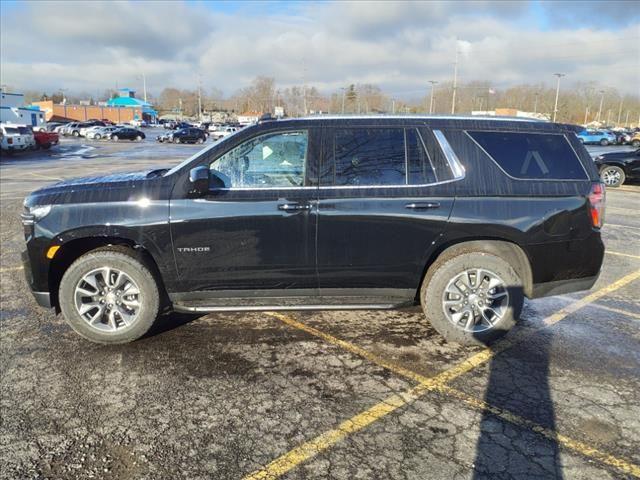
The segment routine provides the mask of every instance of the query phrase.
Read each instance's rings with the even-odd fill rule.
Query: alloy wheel
[[[443,293],[442,306],[447,319],[456,327],[468,332],[477,333],[491,329],[502,319],[506,312],[509,304],[509,294],[504,281],[495,273],[486,269],[475,268],[463,271],[449,281]]]
[[[621,175],[619,170],[615,169],[606,169],[602,171],[601,176],[602,181],[608,186],[616,186],[620,184],[621,180]]]
[[[76,285],[74,295],[75,306],[78,313],[87,323],[90,327],[103,332],[112,332],[119,331],[132,325],[136,320],[140,311],[142,299],[140,289],[130,276],[124,272],[114,268],[105,266],[86,273]]]

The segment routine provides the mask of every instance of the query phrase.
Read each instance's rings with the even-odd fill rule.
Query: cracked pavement
[[[59,150],[1,160],[0,169],[0,296],[0,479],[61,479],[237,479],[253,473],[293,449],[396,394],[401,395],[416,386],[415,381],[264,313],[211,314],[206,316],[164,315],[151,335],[130,345],[96,346],[77,336],[60,316],[37,307],[23,280],[19,257],[23,242],[20,220],[21,200],[29,191],[55,180],[105,171],[121,171],[174,164],[197,151],[197,147],[138,144],[89,144],[64,140]],[[515,344],[446,384],[461,395],[429,390],[283,473],[285,479],[485,479],[587,479],[632,478],[635,473],[602,461],[589,447],[637,468],[640,462],[640,280],[633,280],[542,331],[543,319],[589,294],[585,292],[527,302],[518,326],[508,336]],[[290,318],[366,350],[381,359],[428,378],[445,372],[481,351],[445,343],[428,324],[418,308],[399,311],[287,313]],[[603,232],[608,252],[595,292],[640,268],[640,185],[607,191],[607,225]],[[464,395],[526,420],[518,423],[461,399]],[[543,428],[563,437],[554,439],[540,433]]]

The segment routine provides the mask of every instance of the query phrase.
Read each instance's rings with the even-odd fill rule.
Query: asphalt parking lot
[[[57,149],[4,159],[0,163],[0,297],[0,465],[0,478],[213,479],[325,478],[329,479],[562,478],[581,479],[640,478],[640,184],[608,190],[604,235],[607,251],[600,279],[591,291],[526,302],[519,326],[491,349],[465,348],[445,343],[427,323],[420,310],[340,312],[210,314],[205,316],[165,315],[151,336],[124,346],[98,346],[83,340],[58,316],[37,307],[26,287],[19,261],[23,240],[19,215],[24,196],[35,188],[64,178],[172,165],[199,150],[199,146],[153,145],[152,138],[142,143],[105,143],[65,140]]]

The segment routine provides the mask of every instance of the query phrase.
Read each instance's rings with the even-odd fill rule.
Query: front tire
[[[141,142],[142,141],[142,137],[139,135],[138,136],[137,135],[135,139],[137,142]]]
[[[607,146],[609,145],[609,141],[606,139],[601,139],[601,141],[599,142],[601,146]]]
[[[180,144],[181,143],[180,138],[174,138],[173,142],[176,144]]]
[[[143,336],[152,326],[159,312],[160,298],[158,286],[152,273],[142,260],[122,249],[109,249],[92,251],[78,258],[66,271],[61,281],[59,291],[59,304],[66,321],[79,334],[92,342],[104,344],[117,344],[131,342]]]
[[[600,176],[602,181],[607,187],[611,187],[615,188],[621,186],[624,182],[626,178],[624,170],[619,167],[615,166],[608,165],[603,167],[600,171]]]
[[[631,142],[632,146],[638,148],[636,147],[640,147],[640,140],[635,140]]]
[[[428,269],[420,293],[420,298],[424,313],[431,324],[446,340],[464,345],[488,345],[506,334],[516,323],[522,309],[524,298],[522,280],[509,263],[496,255],[477,251],[472,251],[452,257],[443,256]]]
[[[112,135],[111,139],[115,142],[118,142],[119,138],[117,135]]]

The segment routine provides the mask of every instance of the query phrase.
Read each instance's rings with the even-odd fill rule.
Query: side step
[[[378,310],[395,309],[414,305],[405,299],[395,298],[331,297],[280,297],[276,298],[262,298],[258,299],[236,298],[200,300],[194,301],[173,301],[173,307],[175,311],[184,312],[216,312],[271,311],[297,311],[346,310]]]

